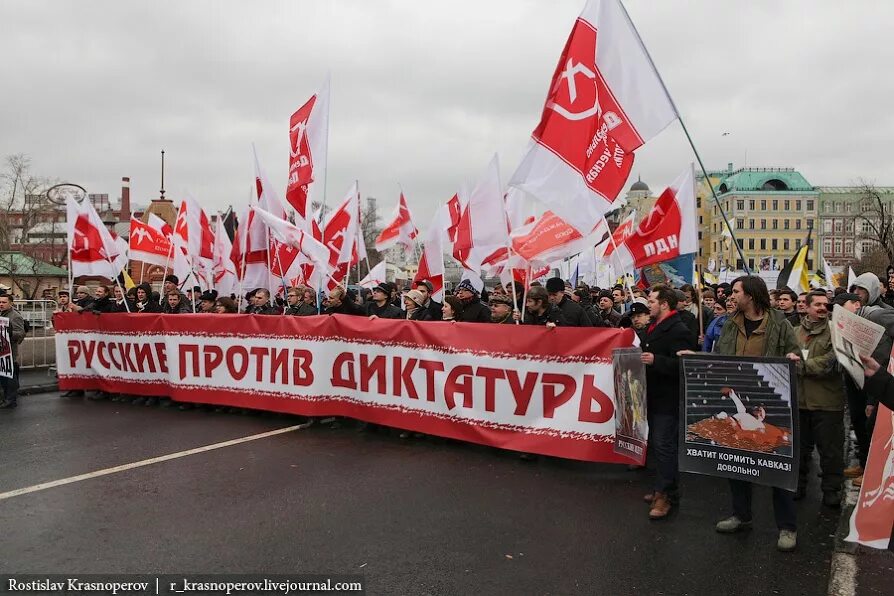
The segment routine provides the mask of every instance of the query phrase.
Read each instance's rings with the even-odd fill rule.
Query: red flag
[[[684,254],[697,252],[698,246],[696,219],[696,206],[693,169],[690,165],[660,196],[653,207],[640,223],[635,232],[628,237],[623,245],[619,246],[617,253],[621,270],[625,271],[669,260]]]
[[[67,232],[73,277],[92,275],[115,279],[120,271],[113,263],[122,255],[122,251],[114,240],[90,201],[85,199],[80,203],[69,197],[66,202],[67,216]]]
[[[289,176],[285,197],[287,202],[294,208],[299,219],[299,226],[304,228],[308,213],[308,198],[311,184],[325,169],[328,135],[329,84],[327,80],[319,92],[313,96],[291,116],[289,126],[290,153],[289,166]]]
[[[412,218],[403,193],[401,192],[395,215],[393,219],[382,231],[375,240],[375,246],[377,251],[383,251],[397,244],[405,246],[408,250],[412,249],[414,239],[418,236],[418,231],[413,223]]]
[[[426,233],[422,252],[418,266],[417,272],[413,279],[413,286],[424,279],[432,283],[432,299],[439,302],[443,302],[444,296],[444,279],[443,240],[446,225],[450,222],[450,206],[444,205],[437,211]]]
[[[611,209],[629,174],[633,161],[633,151],[662,130],[678,116],[632,23],[618,0],[589,0],[573,28],[555,71],[539,124],[534,131],[528,152],[509,183],[529,192],[582,233],[587,234],[596,226],[602,214]]]
[[[850,519],[850,531],[846,540],[879,549],[889,548],[894,518],[894,412],[880,403],[859,496]]]
[[[614,252],[615,246],[621,246],[626,240],[635,230],[634,223],[635,225],[636,210],[632,210],[628,215],[618,226],[612,235],[612,242],[608,242],[605,247],[603,257],[609,257]]]
[[[163,233],[152,226],[131,216],[129,243],[130,259],[163,266],[167,264],[171,249],[171,242]]]

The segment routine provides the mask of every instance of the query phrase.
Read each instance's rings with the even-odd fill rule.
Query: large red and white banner
[[[630,463],[629,459],[614,453],[614,403],[612,349],[633,345],[632,330],[502,326],[498,333],[488,324],[372,320],[346,316],[284,317],[239,315],[85,315],[64,312],[54,319],[60,389],[93,389],[139,395],[169,396],[176,400],[250,408],[312,416],[344,416],[379,424],[513,450],[590,461]]]

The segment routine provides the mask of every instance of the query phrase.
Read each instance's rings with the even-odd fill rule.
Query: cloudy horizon
[[[329,72],[332,83],[327,201],[332,205],[357,178],[363,196],[375,196],[385,217],[397,201],[400,183],[419,226],[424,228],[436,206],[479,175],[495,152],[500,155],[504,184],[514,170],[537,123],[553,69],[584,0],[468,2],[441,4],[402,2],[136,2],[101,0],[69,2],[7,0],[0,5],[0,17],[6,26],[0,44],[5,56],[0,72],[8,90],[0,120],[0,156],[24,152],[31,157],[35,174],[78,183],[91,191],[119,197],[121,176],[131,176],[132,203],[145,205],[159,193],[159,150],[166,150],[166,195],[176,200],[188,190],[210,211],[246,204],[253,177],[251,143],[281,196],[284,192],[288,157],[288,116],[311,96]],[[834,2],[707,1],[668,3],[628,0],[625,4],[670,91],[709,169],[747,166],[796,168],[814,185],[848,185],[862,179],[894,186],[894,168],[887,159],[886,144],[894,131],[894,117],[887,105],[894,83],[883,74],[894,60],[894,48],[885,29],[894,14],[893,5],[875,0],[846,7]],[[640,175],[656,192],[693,159],[678,122],[639,150],[629,185]]]

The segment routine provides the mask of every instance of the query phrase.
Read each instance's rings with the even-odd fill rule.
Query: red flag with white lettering
[[[676,111],[633,25],[619,0],[589,0],[573,28],[555,71],[539,124],[534,130],[529,150],[510,181],[511,185],[529,192],[585,235],[595,227],[603,213],[609,211],[627,179],[633,163],[633,152],[677,118]]]
[[[132,260],[163,266],[167,264],[171,249],[171,242],[161,231],[131,216],[129,243],[129,253]]]
[[[626,271],[673,259],[681,255],[697,252],[698,248],[696,205],[693,168],[691,164],[660,196],[651,210],[642,220],[634,233],[629,236],[623,245],[618,247],[617,254],[621,270]]]

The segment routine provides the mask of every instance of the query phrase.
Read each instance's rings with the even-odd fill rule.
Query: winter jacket
[[[491,322],[491,312],[489,307],[477,298],[473,298],[469,303],[464,303],[462,313],[457,319],[458,322],[482,322],[487,323]]]
[[[11,351],[13,362],[18,362],[18,346],[24,341],[26,333],[23,316],[14,307],[6,311],[0,311],[0,317],[5,317],[9,319],[9,325],[8,330],[11,347]]]
[[[698,351],[699,324],[698,319],[690,312],[686,310],[679,310],[678,312],[681,321],[686,327],[690,335],[690,344],[688,349],[694,350]]]
[[[416,321],[431,321],[433,320],[429,311],[429,310],[423,307],[418,307],[411,312],[403,313],[407,320]]]
[[[885,369],[884,364],[880,370],[871,377],[867,377],[864,387],[874,403],[881,403],[890,409],[894,410],[894,378]]]
[[[401,319],[405,317],[405,313],[398,307],[391,304],[386,301],[383,307],[379,307],[375,301],[366,302],[366,314],[370,316],[374,315],[380,318],[387,319]]]
[[[764,314],[764,318],[758,328],[746,340],[744,324],[744,315],[741,311],[728,318],[721,331],[720,336],[714,346],[714,353],[722,355],[734,356],[783,357],[789,353],[798,353],[798,344],[792,327],[787,322],[783,313],[771,309]]]
[[[608,327],[617,328],[621,326],[622,319],[626,317],[629,322],[629,315],[623,315],[623,316],[612,308],[611,308],[606,312],[596,308],[595,310],[599,318],[595,320],[591,319],[591,320],[595,326]]]
[[[163,304],[162,314],[192,314],[192,309],[188,302],[182,300],[178,305],[178,306],[172,309],[167,301]]]
[[[854,281],[853,286],[862,288],[866,290],[869,296],[869,304],[866,306],[876,306],[891,310],[893,307],[880,299],[881,293],[881,284],[879,279],[874,273],[865,273],[858,276]]]
[[[144,303],[136,303],[136,310],[133,312],[146,313],[161,313],[163,310],[161,305],[156,301],[150,298]]]
[[[335,307],[327,307],[323,312],[323,314],[339,314],[355,316],[365,316],[365,311],[353,301],[346,297],[345,299],[341,301],[341,304]]]
[[[803,359],[797,364],[799,389],[799,408],[807,410],[843,411],[845,400],[844,386],[841,381],[841,375],[838,370],[836,357],[832,344],[829,321],[825,320],[815,322],[806,317],[794,331]],[[802,351],[807,350],[806,358]]]
[[[678,415],[680,406],[679,381],[679,359],[677,352],[691,348],[691,332],[682,321],[679,312],[673,312],[656,324],[651,325],[646,331],[642,347],[642,351],[654,354],[654,363],[646,366],[647,406],[649,414],[654,413],[672,415]]]
[[[562,312],[568,326],[579,327],[591,327],[594,325],[584,310],[580,305],[569,298],[565,295],[557,306]]]
[[[283,314],[291,316],[309,316],[318,315],[319,313],[316,307],[301,301],[297,306],[287,306]]]
[[[427,303],[424,307],[430,313],[431,319],[436,321],[441,320],[443,316],[443,312],[442,310],[443,304],[435,301],[430,298]]]
[[[552,304],[543,314],[537,315],[528,310],[525,314],[523,325],[538,325],[543,326],[549,323],[553,323],[557,326],[568,326],[567,322],[561,310]]]
[[[90,310],[96,313],[109,313],[118,312],[116,302],[108,296],[103,298],[95,299],[89,310]]]
[[[245,314],[266,315],[283,315],[283,309],[278,306],[267,304],[263,305],[252,305],[247,308]]]
[[[714,345],[719,338],[723,327],[729,315],[723,315],[714,318],[709,325],[705,333],[702,349],[703,352],[712,352]]]
[[[91,310],[93,305],[94,299],[89,296],[83,298],[75,300],[74,304],[79,307],[83,310]]]

